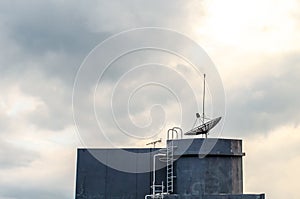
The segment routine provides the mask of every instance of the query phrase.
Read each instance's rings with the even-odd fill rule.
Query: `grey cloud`
[[[190,18],[190,13],[186,10],[192,5],[200,7],[201,3],[192,0],[188,5],[186,2],[175,1],[109,1],[87,2],[76,4],[72,1],[40,1],[34,0],[32,1],[0,1],[2,23],[4,23],[10,37],[25,49],[27,53],[40,54],[49,51],[56,51],[60,50],[75,53],[86,53],[94,46],[109,35],[126,29],[144,26],[158,26],[170,28],[174,28],[180,26],[182,31],[187,27],[187,21],[200,20],[197,18]],[[198,14],[204,10],[197,10]]]
[[[59,78],[71,86],[74,80],[75,75],[78,68],[84,58],[91,49],[110,34],[104,30],[103,32],[91,32],[85,21],[85,12],[84,7],[77,6],[70,2],[64,3],[60,1],[0,1],[1,13],[0,25],[3,29],[0,35],[0,40],[4,44],[1,48],[5,56],[1,57],[0,64],[1,76],[14,75],[22,76],[22,72],[27,72],[31,70],[39,70],[45,73],[49,77],[54,77]]]
[[[199,18],[196,17],[204,13],[204,10],[202,6],[202,1],[189,1],[189,3],[182,1],[175,1],[169,0],[161,1],[157,0],[151,1],[140,1],[136,0],[132,1],[128,0],[122,0],[118,1],[113,1],[105,2],[101,1],[95,4],[94,3],[94,8],[90,12],[90,23],[94,30],[99,31],[107,30],[111,32],[120,31],[132,28],[148,26],[161,27],[174,29],[184,31],[188,27],[190,27],[190,23],[194,22],[198,22]],[[195,12],[196,13],[192,18],[190,12]],[[191,11],[191,7],[196,8]],[[114,13],[118,13],[117,15]]]
[[[22,147],[18,147],[14,145],[3,140],[0,140],[1,149],[0,152],[0,169],[10,169],[18,167],[25,167],[29,166],[32,162],[40,158],[37,152],[31,150],[27,150]]]
[[[38,73],[34,74],[28,74],[25,76],[29,79],[23,83],[21,89],[31,96],[35,96],[44,103],[38,106],[37,106],[35,110],[29,114],[27,119],[29,123],[35,124],[38,128],[42,129],[59,130],[64,129],[65,127],[73,124],[71,112],[72,112],[70,103],[71,101],[71,91],[69,87],[64,84],[64,82],[59,79],[52,79],[45,77],[43,74]],[[42,80],[44,79],[47,80],[47,81]]]
[[[229,100],[227,106],[226,130],[230,134],[237,136],[241,136],[256,133],[267,133],[269,129],[274,129],[280,125],[289,124],[299,125],[300,119],[300,115],[298,111],[300,96],[299,79],[300,75],[299,64],[300,64],[299,53],[284,56],[282,60],[275,59],[266,63],[269,66],[270,70],[281,71],[278,76],[273,76],[274,73],[265,74],[262,79],[257,79],[251,86],[237,91],[228,91],[227,95]]]
[[[50,191],[45,188],[44,190],[34,188],[28,189],[23,189],[18,186],[13,187],[9,187],[4,185],[3,187],[2,185],[3,191],[0,191],[0,197],[2,197],[12,199],[12,198],[15,199],[19,198],[26,199],[38,198],[49,199],[57,198],[64,199],[69,199],[71,198],[70,194],[65,193],[61,192]]]
[[[97,44],[113,34],[126,29],[147,26],[158,26],[178,30],[183,32],[199,19],[190,13],[189,6],[201,6],[201,2],[195,1],[150,1],[86,1],[82,2],[66,1],[45,1],[33,0],[27,1],[5,0],[0,2],[0,31],[1,53],[0,62],[1,78],[5,77],[8,85],[13,84],[21,87],[21,92],[39,99],[43,104],[36,107],[34,111],[27,115],[23,122],[29,126],[34,125],[38,132],[47,133],[42,130],[57,131],[73,124],[72,116],[71,97],[74,78],[78,68],[84,58]],[[73,190],[64,188],[73,186],[73,179],[53,175],[48,179],[28,179],[28,184],[22,184],[14,178],[10,184],[1,183],[0,197],[25,198],[71,198]],[[29,166],[32,161],[39,159],[39,153],[26,150],[22,147],[18,148],[11,146],[0,145],[2,154],[0,160],[1,170],[25,166]],[[90,103],[89,91],[93,87],[80,87],[80,119],[84,125],[85,130],[94,132],[98,130],[93,117],[89,114],[92,110],[86,105]],[[12,133],[6,136],[14,136],[22,138],[22,131],[17,128],[5,131]],[[4,124],[0,124],[8,128],[15,123],[7,123],[5,114],[0,113],[0,117]],[[202,9],[192,9],[194,13],[203,13]],[[154,96],[148,102],[157,100],[160,96]],[[115,79],[112,72],[108,77],[111,81]],[[142,102],[136,106],[140,108],[146,102]],[[87,82],[91,76],[87,76]],[[191,119],[191,124],[195,120]]]
[[[30,53],[39,54],[48,51],[61,50],[75,53],[78,52],[86,52],[85,49],[91,45],[96,38],[99,38],[99,34],[94,34],[90,32],[86,24],[85,15],[83,7],[76,6],[73,2],[51,1],[38,1],[35,0],[31,1],[1,1],[2,19],[6,25],[7,30],[10,35],[16,42],[27,50],[33,51]]]
[[[47,187],[44,183],[42,183],[37,187],[38,186],[29,185],[32,183],[24,184],[8,184],[0,183],[1,187],[0,194],[0,198],[4,197],[5,198],[15,198],[30,199],[35,198],[54,199],[52,198],[68,199],[72,198],[74,194],[73,195],[72,190],[66,190],[65,188]],[[43,180],[47,181],[47,178]],[[61,184],[61,187],[63,187],[63,185]],[[27,180],[30,182],[30,179]],[[58,183],[62,183],[62,182],[61,181]],[[50,186],[52,185],[47,185]]]
[[[83,5],[77,5],[70,1],[39,1],[33,0],[24,2],[16,1],[1,1],[1,20],[4,30],[1,38],[11,50],[9,56],[2,57],[0,66],[2,76],[11,77],[11,81],[18,81],[22,86],[22,91],[30,95],[36,96],[42,99],[46,104],[47,110],[41,107],[32,115],[30,120],[40,127],[55,129],[61,129],[70,122],[71,100],[71,91],[77,70],[83,59],[94,46],[112,34],[120,30],[142,26],[148,26],[177,27],[177,22],[184,21],[190,16],[185,11],[189,5],[183,2],[161,2],[135,1],[137,2],[126,1],[106,2],[108,1],[94,2],[87,2]],[[57,81],[61,83],[60,88],[64,90],[59,93],[50,89],[51,85]],[[35,77],[36,70],[43,79],[36,80]],[[2,48],[5,52],[7,47],[4,46]],[[113,78],[114,72],[108,78]],[[164,12],[168,9],[169,13]],[[186,23],[181,25],[185,27]]]

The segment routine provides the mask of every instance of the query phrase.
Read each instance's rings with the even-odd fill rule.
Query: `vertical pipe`
[[[156,174],[156,157],[161,156],[165,156],[165,154],[155,154],[153,157],[153,179],[152,190],[153,190],[152,193],[154,197],[155,195],[156,187],[155,180],[156,182],[155,176],[156,178],[155,172]]]
[[[152,187],[153,193],[152,193],[154,197],[155,195],[155,188],[156,190],[155,183],[155,174],[156,170],[155,166],[156,164],[155,163],[157,154],[155,154],[153,158],[153,183]]]
[[[162,186],[161,190],[163,191],[161,191],[162,193],[161,197],[162,195],[162,199],[164,198],[164,193],[163,195],[164,191],[164,182],[162,180]]]

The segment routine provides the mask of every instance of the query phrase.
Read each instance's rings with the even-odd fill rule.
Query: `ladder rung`
[[[173,181],[176,176],[174,176],[174,167],[173,169],[175,159],[174,158],[174,150],[178,149],[177,148],[177,146],[174,146],[172,141],[172,143],[167,144],[166,151],[165,149],[166,155],[165,160],[167,165],[167,169],[166,167],[167,172],[166,179],[167,177],[167,182],[166,186],[168,194],[173,192],[173,189],[174,181]]]

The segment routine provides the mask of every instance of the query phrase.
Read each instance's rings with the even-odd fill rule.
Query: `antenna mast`
[[[215,119],[210,119],[205,117],[205,84],[206,74],[204,74],[203,94],[203,98],[202,117],[202,124],[199,126],[195,127],[189,131],[183,134],[188,135],[197,135],[201,134],[206,136],[204,137],[207,138],[207,135],[210,130],[217,125],[217,124],[221,119],[221,117],[213,118]],[[199,118],[200,118],[201,121],[201,117],[199,113],[196,113],[196,120],[194,124],[194,127]],[[206,122],[205,123],[205,118],[209,120]]]
[[[205,82],[206,74],[204,74],[204,82],[203,86],[204,84],[203,91],[203,106],[202,111],[203,109],[202,118],[202,124],[204,124],[205,114]]]

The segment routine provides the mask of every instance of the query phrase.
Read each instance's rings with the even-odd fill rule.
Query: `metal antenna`
[[[148,145],[153,145],[153,148],[155,148],[156,143],[158,143],[162,141],[162,138],[159,138],[161,139],[145,144]]]
[[[206,118],[205,115],[205,83],[206,75],[204,72],[204,80],[203,78],[204,83],[203,90],[203,94],[202,115],[202,124],[196,127],[194,127],[191,130],[183,134],[186,135],[197,135],[202,134],[200,135],[205,135],[205,138],[207,138],[207,135],[210,130],[220,121],[222,117],[218,117],[213,119]],[[196,120],[194,124],[194,126],[196,125],[198,119],[200,119],[201,121],[200,114],[198,113],[196,113]],[[205,119],[208,119],[207,123],[206,121],[205,123]]]
[[[205,82],[206,74],[204,74],[204,80],[203,95],[203,105],[202,110],[203,108],[202,119],[202,124],[204,124],[205,112]]]

